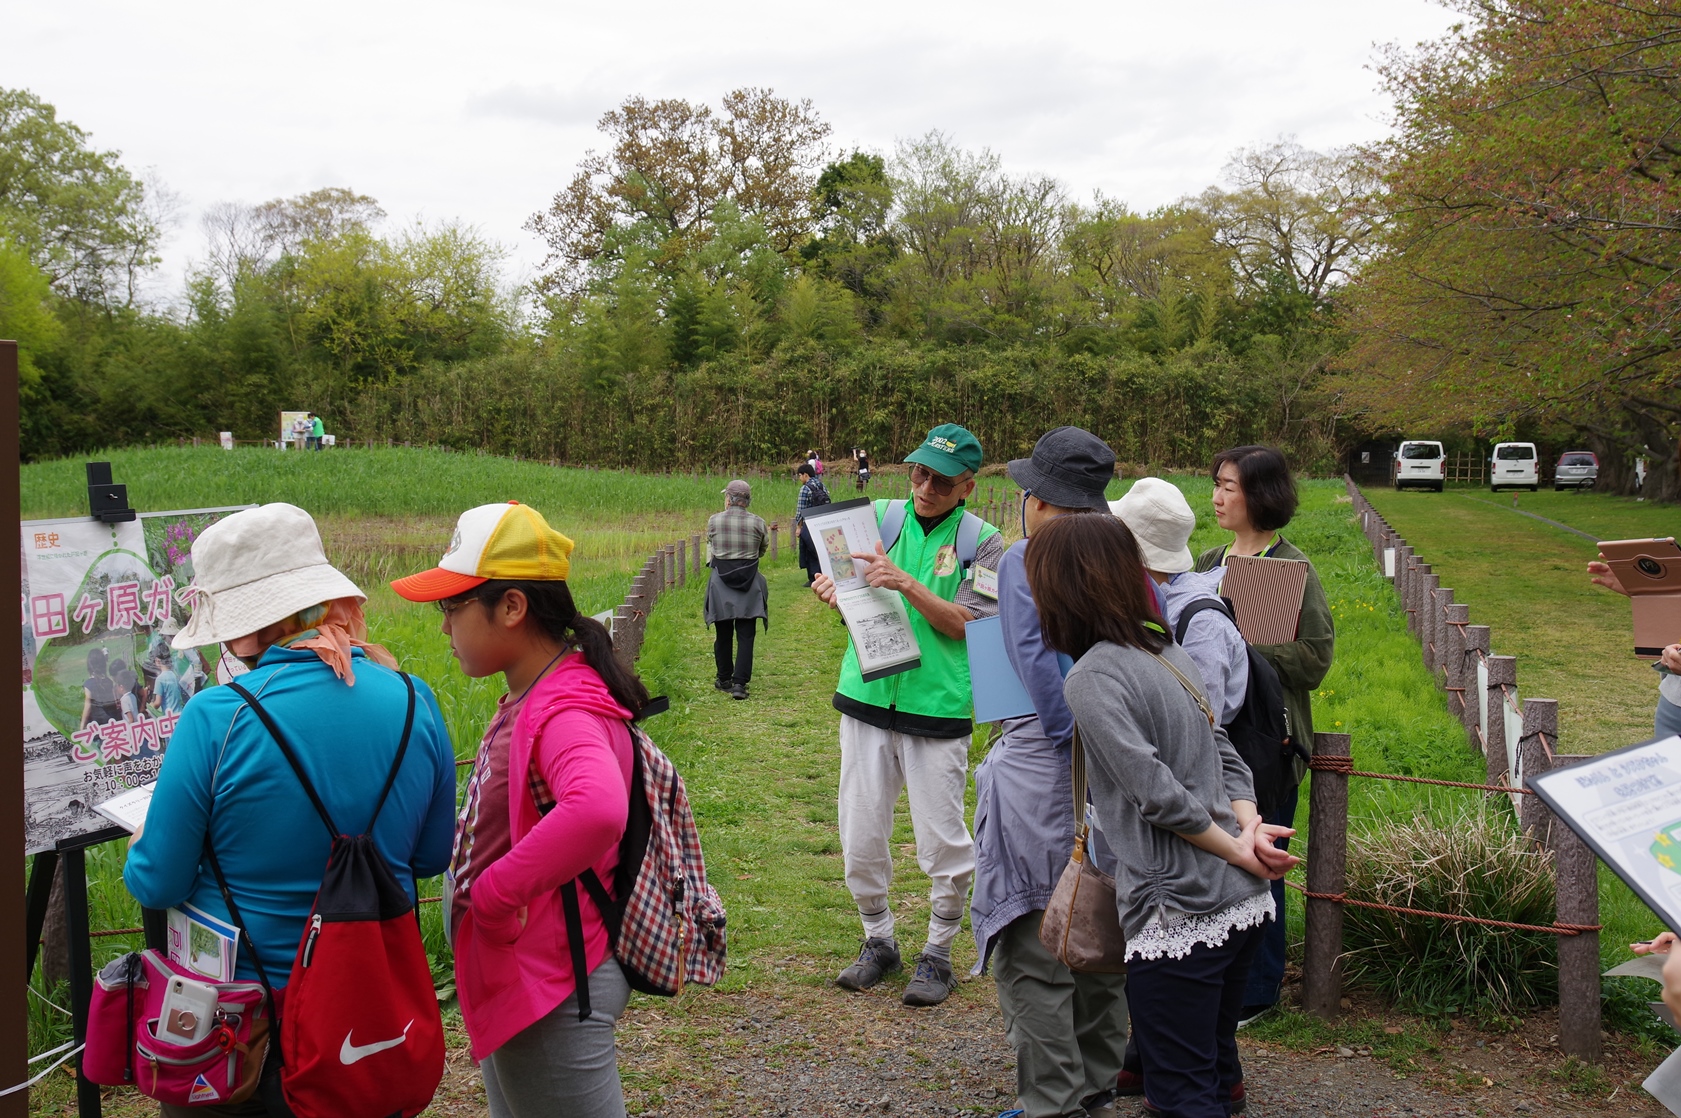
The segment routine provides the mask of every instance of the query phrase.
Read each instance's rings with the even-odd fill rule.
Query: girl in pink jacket
[[[528,1118],[560,1112],[585,1118],[621,1118],[626,1112],[616,1064],[613,1032],[630,991],[611,950],[604,923],[585,890],[579,892],[588,976],[574,975],[559,887],[591,867],[602,881],[611,882],[628,814],[634,748],[626,722],[649,698],[637,676],[616,661],[606,628],[577,611],[566,581],[573,544],[528,507],[510,503],[476,507],[463,514],[439,567],[391,583],[403,598],[437,603],[453,655],[470,678],[504,674],[508,689],[480,745],[459,817],[445,892],[445,921],[455,953],[457,989],[474,1056],[480,1063],[492,1118]],[[590,1014],[580,1021],[575,993],[579,981],[588,981]]]

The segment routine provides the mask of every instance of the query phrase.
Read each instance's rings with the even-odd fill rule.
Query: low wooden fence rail
[[[1521,928],[1559,935],[1560,1046],[1564,1052],[1595,1063],[1602,1056],[1597,861],[1591,850],[1524,786],[1526,778],[1585,758],[1558,752],[1558,713],[1555,699],[1518,698],[1516,657],[1492,654],[1489,626],[1470,624],[1468,605],[1454,602],[1454,594],[1370,504],[1353,480],[1345,476],[1346,489],[1384,577],[1392,584],[1406,614],[1409,631],[1419,638],[1422,660],[1465,730],[1469,744],[1485,757],[1486,783],[1477,784],[1354,770],[1348,734],[1314,735],[1306,893],[1307,908],[1304,998],[1307,1010],[1323,1017],[1334,1016],[1340,1005],[1343,907],[1352,905],[1502,927],[1519,927],[1469,914],[1422,913],[1345,896],[1349,777],[1394,780],[1479,791],[1509,799],[1521,827],[1553,856],[1556,878],[1556,918],[1553,925]]]

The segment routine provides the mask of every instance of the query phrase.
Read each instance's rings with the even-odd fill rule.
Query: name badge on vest
[[[973,588],[975,592],[994,601],[998,600],[998,575],[996,571],[976,564],[973,568]]]

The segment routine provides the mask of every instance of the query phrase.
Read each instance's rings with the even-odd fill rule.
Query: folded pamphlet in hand
[[[911,627],[903,596],[896,591],[870,586],[866,578],[869,562],[852,558],[854,554],[874,554],[881,539],[873,500],[859,499],[807,509],[803,521],[811,534],[822,572],[835,583],[837,605],[847,626],[865,682],[914,669],[920,665],[920,649]]]
[[[94,810],[132,833],[137,832],[145,820],[156,782],[152,781],[94,806]]]

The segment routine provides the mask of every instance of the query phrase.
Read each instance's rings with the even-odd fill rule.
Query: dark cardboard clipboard
[[[1681,936],[1681,899],[1665,902],[1655,899],[1645,885],[1626,872],[1618,860],[1609,856],[1601,843],[1583,829],[1549,789],[1546,783],[1585,767],[1600,764],[1612,758],[1647,748],[1670,739],[1656,737],[1567,766],[1551,770],[1547,773],[1525,779],[1524,784],[1533,791],[1553,813],[1592,849],[1598,859],[1615,873],[1669,929]]]

